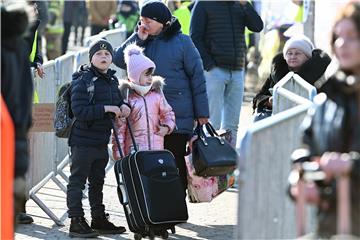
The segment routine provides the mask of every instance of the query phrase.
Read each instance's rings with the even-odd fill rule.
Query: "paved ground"
[[[176,235],[170,234],[170,239],[216,239],[220,240],[227,239],[233,239],[233,230],[236,223],[237,197],[237,190],[232,189],[219,196],[210,203],[192,204],[188,203],[189,213],[189,222],[176,226]],[[65,214],[66,209],[65,194],[51,182],[42,189],[38,195],[54,212],[58,217],[63,216],[65,226],[61,227],[55,225],[53,221],[31,200],[27,203],[27,211],[35,220],[34,224],[28,225],[20,225],[16,231],[15,239],[68,239],[68,229],[70,223]],[[127,227],[125,216],[122,207],[117,198],[115,186],[115,177],[111,170],[106,179],[106,185],[104,189],[104,198],[107,212],[111,214],[111,220],[117,225],[122,225]],[[125,234],[100,236],[101,239],[133,239],[133,235],[129,230]],[[90,219],[88,200],[84,198],[83,203],[86,213],[86,217]]]
[[[230,189],[216,198],[210,203],[202,203],[198,204],[188,203],[189,219],[187,223],[176,226],[176,234],[170,234],[169,239],[208,239],[217,240],[234,239],[234,229],[237,223],[237,200],[238,196],[237,189]],[[16,230],[15,239],[19,240],[26,239],[68,239],[69,220],[66,215],[66,207],[65,194],[51,181],[43,187],[37,195],[57,216],[63,220],[65,226],[59,227],[30,199],[27,204],[27,211],[33,217],[35,222],[30,225],[19,225]],[[116,225],[122,225],[128,228],[122,206],[118,200],[116,192],[116,181],[112,169],[106,176],[104,191],[104,202],[106,207],[106,211],[110,213],[111,219]],[[239,135],[241,135],[250,123],[251,108],[246,95],[241,114],[241,121]],[[125,233],[120,235],[111,235],[101,236],[100,239],[133,239],[133,235],[129,230]],[[89,210],[88,199],[83,200],[86,217],[90,220],[90,214]]]

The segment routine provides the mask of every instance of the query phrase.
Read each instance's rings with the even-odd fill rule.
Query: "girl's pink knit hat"
[[[155,63],[143,54],[143,49],[138,46],[135,44],[130,44],[125,48],[124,52],[124,56],[125,62],[127,66],[127,71],[128,77],[130,81],[136,84],[140,84],[139,83],[140,76],[143,71],[148,69],[150,68],[154,68],[155,70]]]

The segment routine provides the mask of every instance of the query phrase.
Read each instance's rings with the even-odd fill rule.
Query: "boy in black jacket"
[[[114,70],[109,69],[110,64],[112,63],[113,49],[110,43],[103,39],[101,39],[92,43],[89,50],[90,66],[81,67],[79,71],[73,74],[73,78],[71,94],[71,107],[76,120],[72,128],[68,143],[71,148],[71,158],[72,162],[70,170],[71,174],[69,178],[69,183],[67,187],[67,198],[68,214],[71,221],[69,235],[73,237],[96,237],[100,233],[119,234],[125,232],[125,227],[115,227],[108,219],[108,214],[105,214],[105,207],[102,202],[103,200],[103,187],[105,175],[105,168],[108,162],[108,153],[107,146],[111,132],[111,115],[118,117],[127,117],[130,112],[129,107],[123,102],[118,89],[118,81],[114,74]],[[89,199],[91,210],[91,229],[86,221],[82,207],[82,194],[87,178],[89,183]]]

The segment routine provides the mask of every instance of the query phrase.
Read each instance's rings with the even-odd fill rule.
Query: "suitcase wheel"
[[[135,233],[134,235],[134,239],[137,240],[141,240],[142,239],[142,235],[138,233]]]
[[[167,239],[169,236],[169,234],[167,230],[164,230],[161,235],[162,239]]]
[[[150,229],[149,234],[149,238],[150,240],[154,240],[155,238],[155,233],[153,229]]]

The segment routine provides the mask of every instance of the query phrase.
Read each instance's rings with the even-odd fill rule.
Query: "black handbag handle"
[[[134,138],[132,127],[130,122],[128,118],[126,118],[127,125],[130,133],[131,138],[133,143],[134,149],[135,151],[139,151],[138,150],[135,140],[135,136]]]
[[[208,123],[205,124],[205,126],[210,135],[214,137],[220,137],[212,125],[208,122]]]
[[[222,137],[220,137],[212,125],[208,122],[205,124],[203,125],[202,126],[198,120],[198,122],[197,126],[195,130],[196,133],[203,142],[205,146],[206,145],[207,145],[206,139],[206,135],[203,129],[203,126],[205,125],[205,127],[210,135],[210,136],[214,137],[218,139],[223,146],[224,142],[224,141]]]

